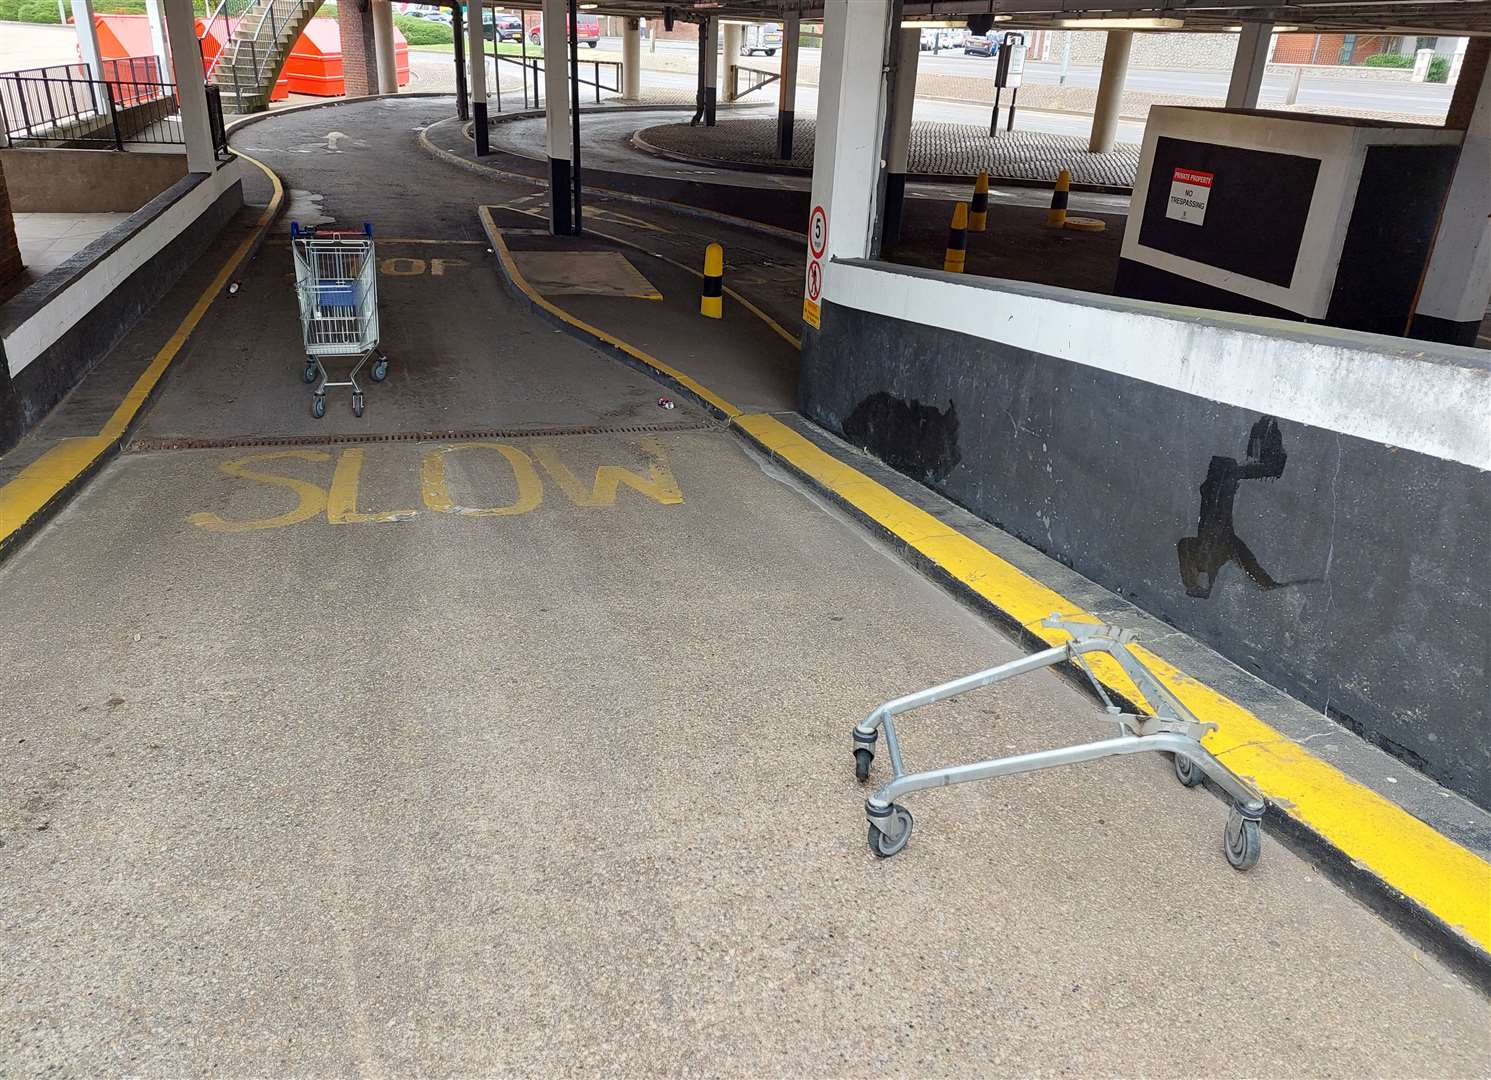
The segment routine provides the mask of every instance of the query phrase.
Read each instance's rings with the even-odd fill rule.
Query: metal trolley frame
[[[866,801],[869,846],[876,857],[889,858],[902,850],[910,838],[913,822],[910,812],[895,801],[908,794],[932,788],[1086,762],[1112,756],[1154,751],[1173,753],[1175,775],[1184,786],[1194,787],[1209,777],[1234,801],[1224,833],[1224,852],[1230,865],[1242,871],[1253,867],[1260,857],[1261,820],[1267,806],[1261,794],[1231,771],[1201,744],[1200,739],[1217,725],[1199,721],[1127,647],[1137,635],[1114,626],[1066,621],[1053,613],[1041,625],[1067,632],[1072,638],[1064,644],[882,704],[852,731],[857,778],[867,781],[879,732],[883,728],[893,776]],[[1095,742],[914,773],[904,769],[893,718],[908,711],[1064,662],[1070,661],[1087,675],[1121,730],[1117,737]],[[1154,710],[1154,715],[1127,713],[1114,704],[1082,657],[1093,652],[1106,653],[1118,663]]]
[[[377,296],[377,262],[371,223],[365,223],[360,237],[333,232],[321,236],[313,226],[305,229],[291,222],[291,244],[304,346],[307,362],[302,378],[306,384],[321,380],[313,394],[312,416],[324,417],[327,388],[351,387],[353,413],[360,418],[364,411],[364,394],[355,377],[372,355],[378,356],[370,371],[373,382],[381,382],[387,376],[388,358],[378,351],[380,329]],[[324,364],[326,358],[350,358],[355,362],[345,380],[331,380]]]

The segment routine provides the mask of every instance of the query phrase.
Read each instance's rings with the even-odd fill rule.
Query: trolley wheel
[[[352,401],[352,409],[355,416],[360,417],[363,415],[365,406],[363,394],[353,394]]]
[[[326,407],[325,396],[320,394],[313,396],[312,415],[317,419],[321,418],[325,415]]]
[[[910,811],[899,805],[892,803],[889,823],[897,831],[892,835],[888,835],[873,823],[868,826],[868,843],[873,854],[882,859],[891,857],[899,853],[906,845],[912,832],[913,818]]]
[[[874,756],[871,750],[864,748],[856,748],[854,752],[855,764],[855,772],[857,780],[864,781],[868,779],[872,761]]]
[[[317,374],[317,366],[313,363],[308,363],[303,372],[303,381],[308,384],[312,383],[316,380]]]
[[[1173,756],[1173,762],[1175,774],[1180,783],[1188,788],[1200,785],[1205,780],[1205,775],[1201,768],[1190,758],[1183,754],[1178,753]]]
[[[371,368],[371,377],[374,382],[381,382],[386,378],[388,370],[388,359],[384,356],[380,356],[374,363]]]
[[[1258,863],[1261,853],[1261,826],[1258,820],[1244,817],[1235,807],[1230,814],[1224,834],[1224,849],[1227,860],[1232,867],[1240,871],[1248,870]]]

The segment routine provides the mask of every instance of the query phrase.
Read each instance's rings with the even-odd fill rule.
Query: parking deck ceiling
[[[1098,25],[1087,25],[1090,20],[1180,20],[1181,26],[1131,27],[1141,29],[1221,30],[1247,22],[1270,22],[1310,31],[1320,30],[1439,34],[1491,34],[1491,0],[1221,0],[936,0],[905,0],[905,19],[959,20],[976,15],[991,15],[1011,28],[1071,28],[1070,20],[1083,20],[1082,29],[1103,29]],[[680,19],[696,19],[706,15],[764,20],[796,13],[808,22],[822,17],[822,0],[685,0],[666,6],[656,0],[605,0],[593,10],[601,14],[654,16],[670,6]],[[536,3],[505,6],[538,7]]]

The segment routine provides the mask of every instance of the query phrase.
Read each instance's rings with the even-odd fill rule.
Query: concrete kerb
[[[934,524],[953,508],[931,492],[919,491],[910,501],[812,441],[775,416],[716,407],[714,395],[699,397],[700,386],[659,360],[571,316],[537,294],[516,269],[499,230],[484,209],[482,216],[508,290],[526,299],[551,322],[622,357],[628,364],[688,393],[722,419],[756,451],[761,452],[890,543],[911,564],[981,615],[1013,631],[1029,647],[1047,647],[1053,642],[974,585],[984,572],[971,573],[911,540],[889,522],[920,514]],[[1317,864],[1346,890],[1427,947],[1491,995],[1491,902],[1475,927],[1456,924],[1442,916],[1429,900],[1398,890],[1368,864],[1356,858],[1314,827],[1287,802],[1271,799],[1265,822],[1269,832]],[[1246,697],[1240,704],[1195,677],[1197,670],[1210,679],[1221,660],[1183,635],[1171,635],[1188,643],[1178,650],[1173,644],[1154,646],[1187,666],[1181,670],[1170,660],[1152,653],[1171,673],[1157,672],[1182,697],[1193,696],[1184,686],[1226,703],[1233,710],[1252,716]],[[1132,621],[1154,621],[1115,596],[1097,617],[1030,572],[1012,565],[963,535],[959,539],[1011,575],[1023,578],[1065,615],[1101,622],[1113,617],[1113,604],[1133,612]],[[1483,882],[1485,895],[1491,900],[1491,868],[1479,857],[1429,830],[1443,849],[1459,855],[1456,884],[1444,882],[1462,911],[1468,878]],[[1141,700],[1103,670],[1095,669],[1111,695],[1131,708],[1143,708]],[[1308,751],[1254,716],[1253,722],[1309,759]],[[866,506],[865,491],[874,489],[885,513]],[[1341,784],[1372,797],[1376,795],[1341,773]],[[1426,830],[1430,827],[1403,812],[1404,824]],[[816,468],[804,463],[815,454],[829,464]],[[1067,673],[1087,690],[1085,677],[1074,670]]]
[[[664,207],[670,211],[707,221],[719,222],[774,238],[805,243],[807,233],[787,229],[720,212],[617,190],[594,184],[587,184],[587,189],[603,193],[606,197],[638,204]],[[430,130],[462,124],[455,117],[431,125],[419,133],[418,144],[420,149],[434,158],[478,175],[501,177],[541,188],[548,188],[547,179],[513,171],[467,159],[434,144],[429,137]],[[502,118],[508,120],[541,116],[540,111],[521,115],[515,114]]]
[[[631,135],[631,144],[642,153],[679,163],[712,168],[724,167],[731,170],[769,175],[782,175],[804,177],[811,177],[813,170],[791,165],[778,166],[720,158],[695,157],[660,148],[646,139],[643,130]],[[930,183],[956,185],[972,183],[974,176],[966,174],[912,173],[907,176],[908,182]],[[991,173],[989,177],[990,183],[1004,186],[1048,189],[1052,182],[1028,178],[1012,177]],[[1090,194],[1132,195],[1133,189],[1127,186],[1080,183],[1073,182],[1070,190]]]
[[[169,369],[210,306],[259,249],[282,206],[284,191],[279,177],[263,163],[244,153],[236,155],[263,171],[271,184],[272,196],[248,235],[243,238],[132,386],[97,435],[62,439],[0,488],[0,562],[5,559],[70,500],[126,443],[149,402],[153,401]]]

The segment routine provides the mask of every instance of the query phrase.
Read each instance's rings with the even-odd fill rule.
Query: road
[[[498,287],[475,207],[534,195],[532,185],[470,174],[417,152],[416,131],[450,114],[450,100],[402,99],[273,116],[238,136],[330,219],[379,227],[384,345],[395,365],[359,421],[341,392],[324,421],[311,419],[283,220],[244,274],[238,295],[213,302],[143,424],[145,444],[107,464],[77,500],[0,567],[0,624],[10,629],[0,693],[0,1037],[7,1076],[810,1075],[1485,1075],[1491,1064],[1484,998],[1274,839],[1248,875],[1231,871],[1217,850],[1221,803],[1177,785],[1168,761],[1120,761],[931,793],[917,804],[917,839],[890,863],[872,857],[847,743],[851,724],[890,695],[1020,654],[1018,647],[689,403],[659,410],[660,385],[541,321]],[[1112,729],[1098,704],[1049,673],[946,704],[906,731],[922,760],[958,760],[1073,741]],[[665,300],[589,297],[587,309],[656,335],[685,319],[690,345],[674,362],[711,357],[742,311],[699,329],[695,278],[635,257]],[[681,216],[666,227],[687,239],[709,227]]]

